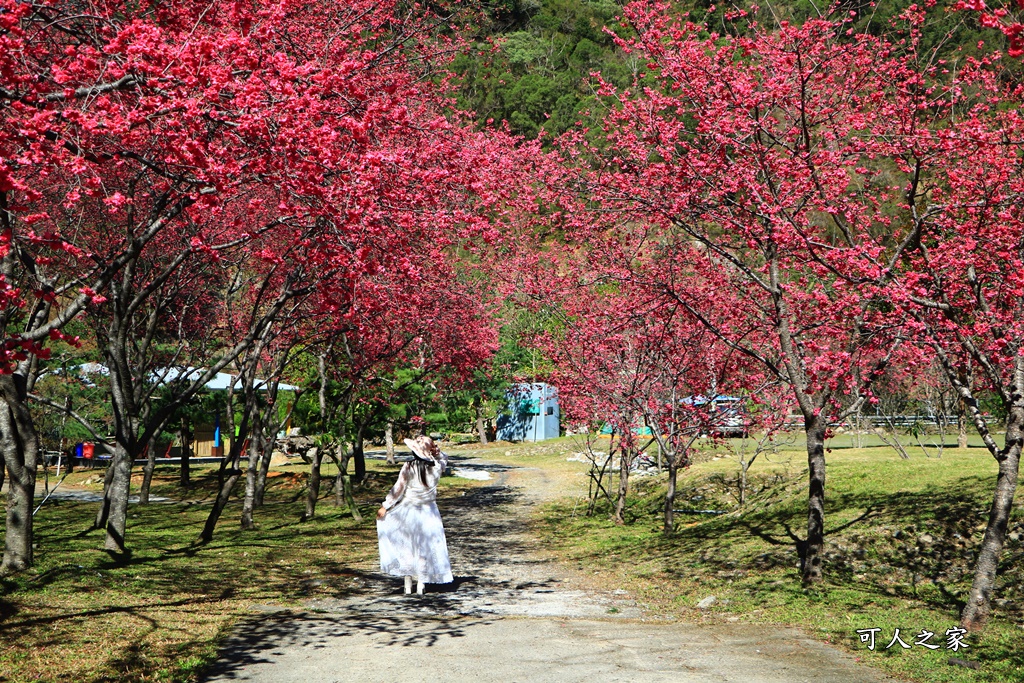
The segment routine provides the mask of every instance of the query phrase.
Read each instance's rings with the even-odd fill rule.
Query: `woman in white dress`
[[[436,503],[436,486],[447,464],[447,457],[429,437],[421,436],[414,440],[404,439],[414,455],[413,460],[404,464],[397,480],[377,513],[377,527],[382,571],[390,575],[405,577],[405,594],[411,594],[413,577],[417,583],[417,593],[423,594],[425,583],[448,583],[453,581],[446,539],[442,522]]]

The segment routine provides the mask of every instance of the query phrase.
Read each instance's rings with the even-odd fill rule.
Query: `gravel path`
[[[429,586],[426,596],[402,596],[400,582],[372,571],[360,573],[350,598],[309,600],[303,612],[266,607],[235,629],[205,681],[394,683],[466,681],[505,683],[595,681],[702,683],[738,682],[751,683],[877,683],[887,678],[839,651],[811,640],[794,630],[737,624],[707,626],[648,619],[624,592],[602,594],[580,589],[562,568],[543,559],[523,522],[531,506],[551,491],[541,470],[500,466],[455,457],[455,467],[491,475],[489,483],[460,496],[438,501],[446,524],[456,581],[448,586]]]

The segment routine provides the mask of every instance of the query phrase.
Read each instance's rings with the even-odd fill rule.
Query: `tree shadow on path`
[[[558,581],[533,570],[544,562],[533,557],[534,546],[526,521],[516,507],[524,500],[518,491],[499,484],[471,488],[439,500],[456,578],[451,584],[428,585],[425,596],[404,596],[401,579],[350,567],[335,569],[361,587],[357,592],[338,592],[331,598],[318,598],[305,604],[313,611],[278,611],[268,607],[266,613],[249,617],[236,626],[223,645],[217,662],[206,671],[202,680],[228,680],[245,678],[248,667],[272,663],[289,649],[343,647],[347,637],[371,636],[379,647],[430,647],[443,639],[464,637],[467,628],[489,624],[495,617],[486,610],[491,600],[506,601],[531,593],[550,592]]]
[[[343,638],[362,635],[373,637],[380,647],[431,647],[442,639],[463,637],[468,627],[489,623],[485,620],[462,617],[447,618],[391,609],[378,611],[372,609],[354,610],[344,614],[330,614],[279,612],[249,617],[237,626],[222,647],[220,658],[206,673],[202,680],[244,679],[248,668],[255,665],[273,663],[277,657],[285,654],[285,649],[298,647],[316,650],[344,645]]]

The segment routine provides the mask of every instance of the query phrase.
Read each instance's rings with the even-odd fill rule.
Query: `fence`
[[[956,425],[958,419],[956,415],[919,414],[903,415],[879,415],[860,415],[859,422],[852,417],[840,422],[829,423],[831,428],[841,427],[846,429],[909,428],[922,425],[937,427],[941,425]],[[792,429],[803,428],[803,416],[792,414],[787,417],[785,424],[785,429]]]

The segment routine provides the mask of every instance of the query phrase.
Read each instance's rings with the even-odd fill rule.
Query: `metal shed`
[[[537,441],[556,438],[560,435],[557,389],[545,383],[515,384],[507,392],[507,409],[498,417],[496,435],[499,440],[510,441]]]

